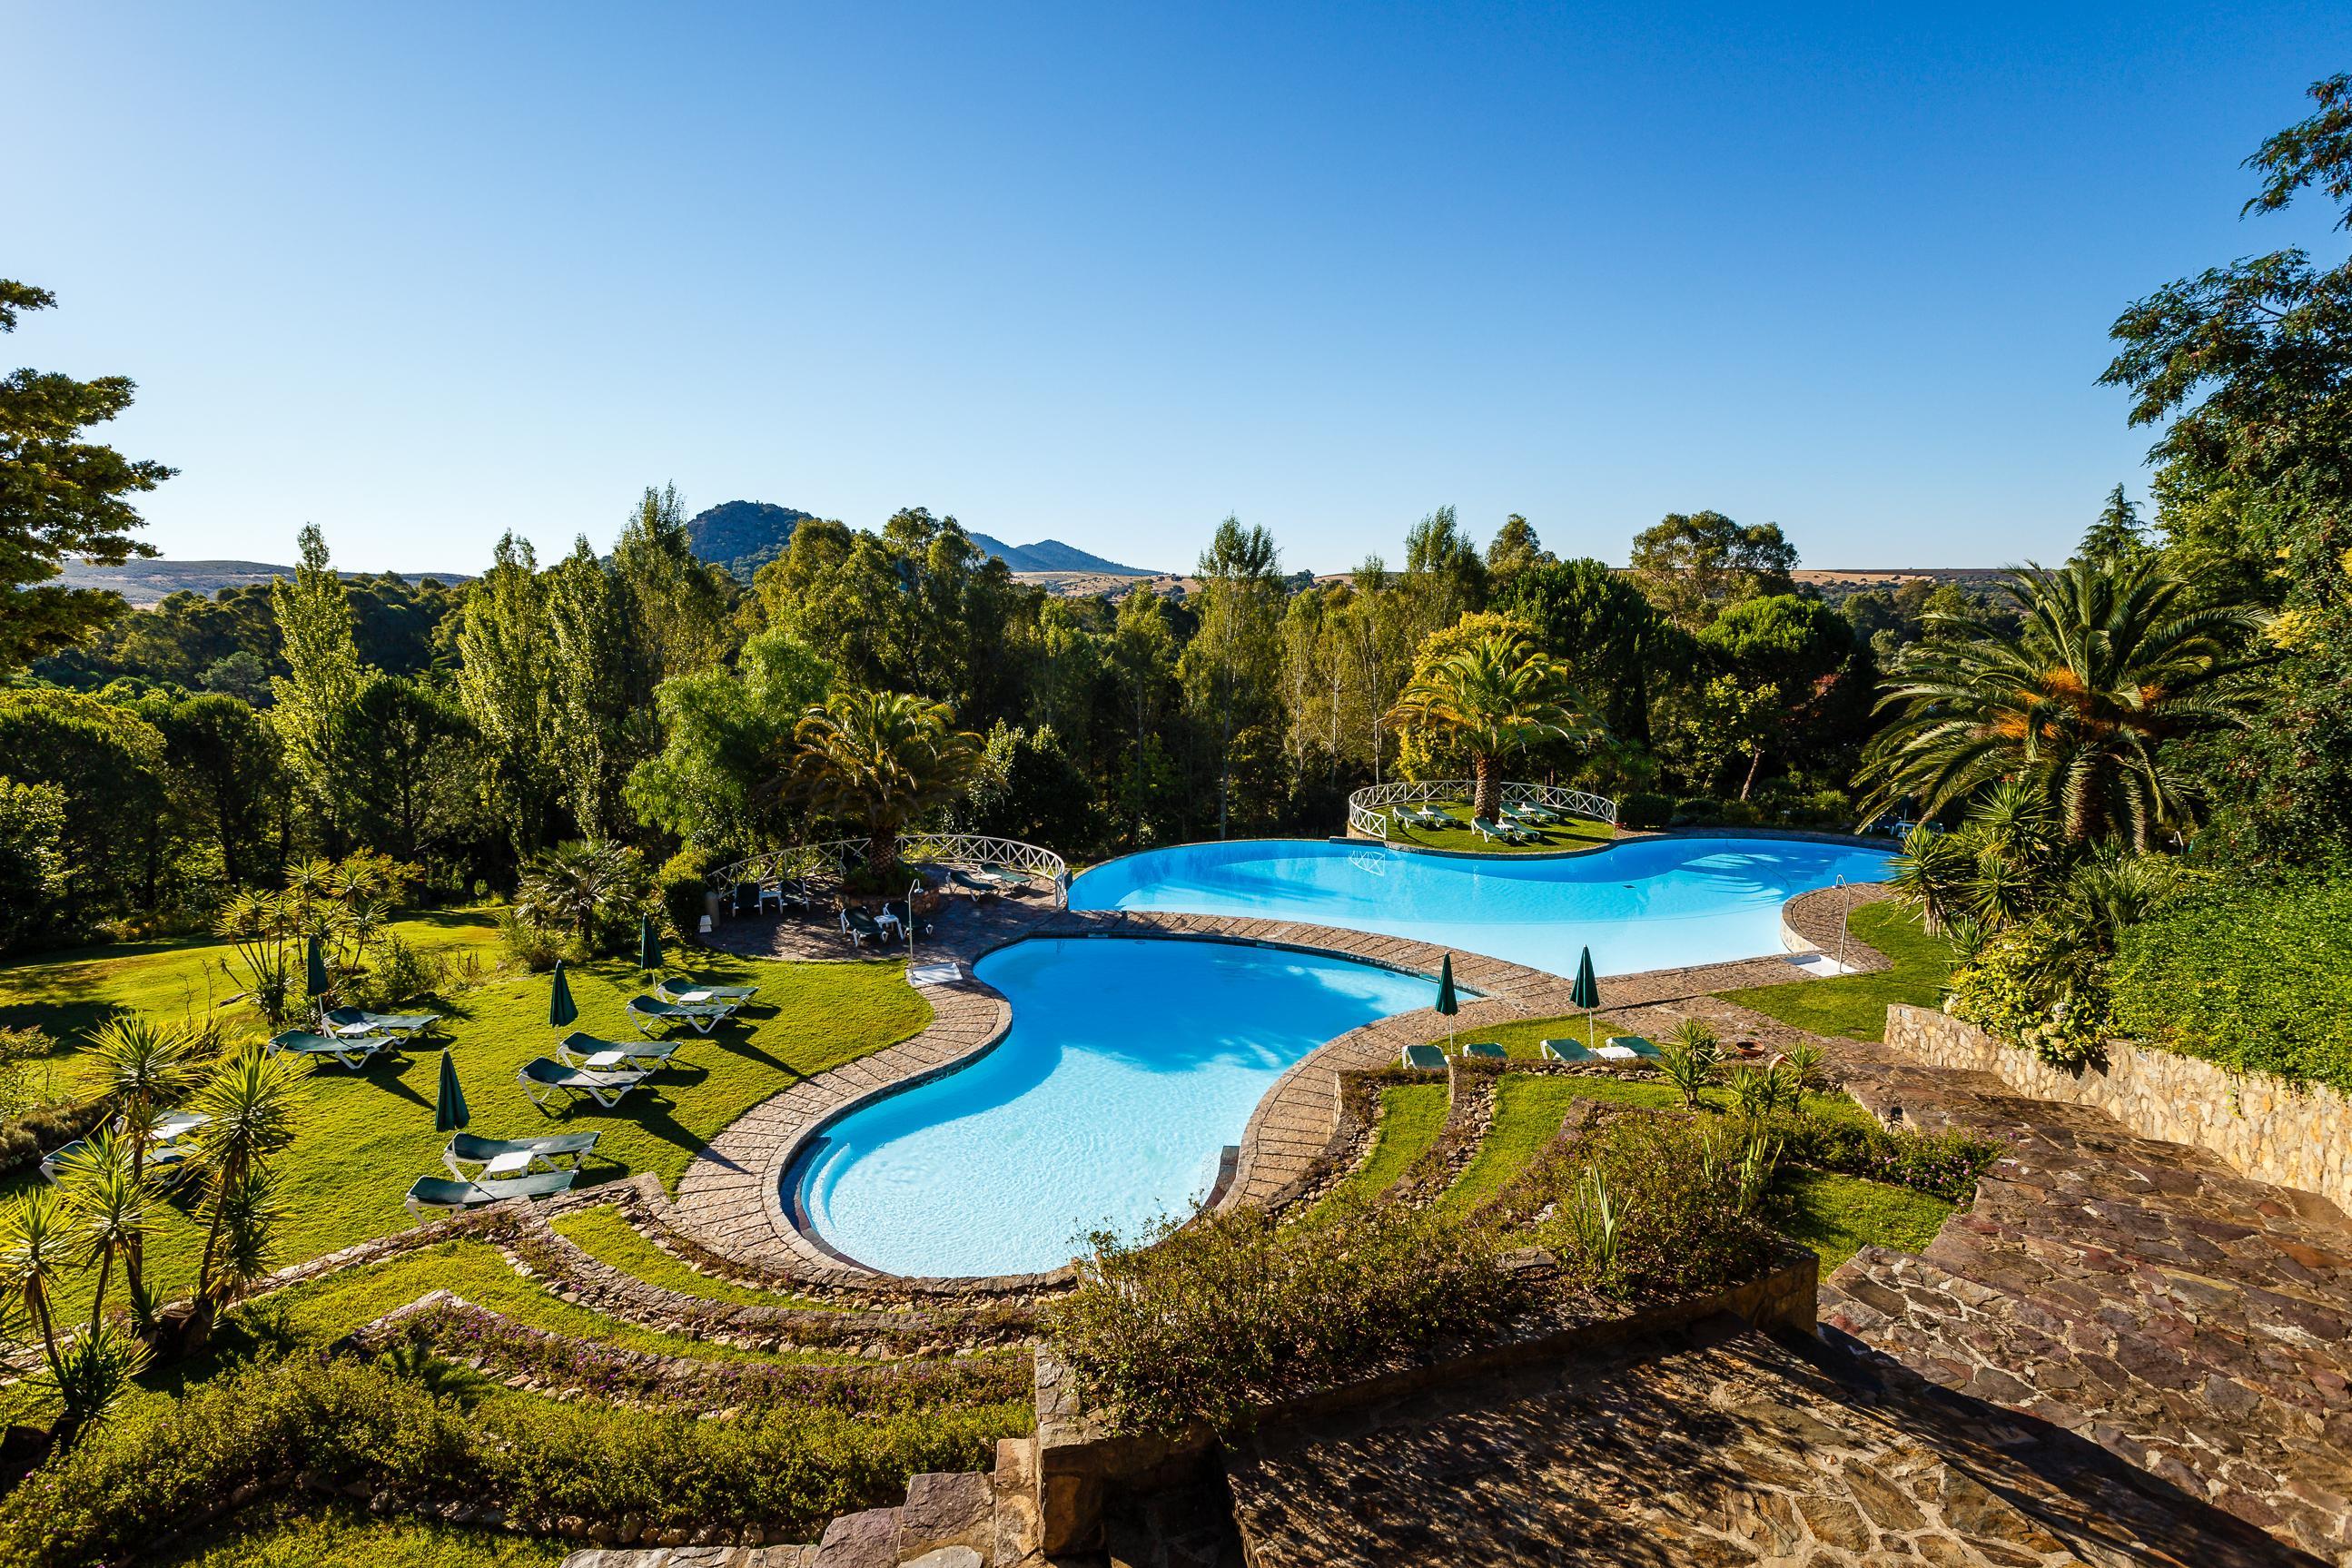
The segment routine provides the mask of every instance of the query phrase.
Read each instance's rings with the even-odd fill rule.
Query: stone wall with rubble
[[[2122,1040],[2107,1041],[2102,1061],[2074,1069],[2054,1067],[1970,1024],[1934,1010],[1897,1004],[1889,1008],[1886,1043],[1932,1066],[1991,1072],[2022,1093],[2105,1110],[2138,1135],[2203,1147],[2248,1177],[2319,1194],[2352,1213],[2352,1103],[2324,1086],[2294,1084],[2268,1075],[2233,1073],[2211,1062]]]

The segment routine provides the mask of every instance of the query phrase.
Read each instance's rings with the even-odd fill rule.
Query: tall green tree
[[[630,770],[655,748],[653,702],[655,658],[626,589],[583,536],[572,554],[548,573],[546,605],[550,661],[549,746],[554,770],[562,782],[564,800],[583,835],[593,840],[617,837],[624,827],[623,793]]]
[[[1526,517],[1516,513],[1508,516],[1487,548],[1485,565],[1491,591],[1501,592],[1520,574],[1531,569],[1556,561],[1557,558],[1543,548],[1536,530]]]
[[[2097,518],[2086,531],[2076,551],[2078,559],[2124,559],[2137,557],[2152,548],[2137,507],[2120,483],[2112,488]]]
[[[683,505],[674,486],[646,489],[625,524],[613,551],[613,570],[625,589],[643,630],[658,680],[705,669],[719,662],[728,651],[731,588],[723,570],[702,563],[694,554]]]
[[[777,786],[792,768],[794,728],[807,710],[825,701],[835,678],[832,666],[780,626],[757,633],[746,643],[736,670],[712,668],[665,681],[656,694],[664,747],[634,767],[625,795],[638,819],[703,848],[761,848],[784,840],[793,821],[790,800]]]
[[[961,796],[980,759],[980,737],[955,728],[947,706],[908,694],[849,690],[808,711],[797,727],[796,785],[814,813],[858,825],[867,836],[866,868],[878,876],[898,864],[898,838],[911,823]]]
[[[1793,592],[1798,553],[1777,524],[1742,526],[1719,512],[1706,510],[1694,514],[1671,514],[1633,538],[1629,567],[1637,584],[1667,620],[1685,632],[1696,633],[1729,603],[1747,598]]]
[[[2014,574],[2002,585],[2021,622],[2012,634],[1971,624],[1946,625],[1908,652],[1878,706],[1895,716],[1866,748],[1860,780],[1869,789],[1862,810],[1868,818],[1912,796],[1923,816],[2009,779],[2026,782],[2068,841],[2118,841],[2144,851],[2160,831],[2193,827],[2200,806],[2197,789],[2182,769],[2178,743],[2189,736],[2241,724],[2255,695],[2240,678],[2246,663],[2233,652],[2252,619],[2243,611],[2184,609],[2185,586],[2154,559],[2078,561],[2058,571],[2034,570]]]
[[[1180,647],[1162,598],[1139,583],[1120,601],[1110,645],[1110,659],[1122,696],[1121,704],[1131,745],[1127,748],[1119,792],[1133,843],[1149,842],[1161,800],[1173,784],[1160,733],[1162,720],[1181,700],[1176,675]]]
[[[352,802],[355,824],[367,843],[405,862],[452,839],[468,816],[464,792],[475,774],[468,750],[472,732],[460,702],[429,681],[375,673],[361,687],[348,714],[345,748],[355,768]]]
[[[2277,612],[2264,632],[2270,657],[2249,729],[2206,744],[2200,766],[2221,806],[2212,839],[2254,859],[2326,862],[2352,856],[2352,257],[2318,264],[2305,249],[2291,246],[2236,261],[2169,283],[2127,308],[2110,329],[2120,349],[2102,379],[2132,393],[2132,423],[2162,428],[2152,452],[2167,553],[2179,571],[2219,581]],[[2243,214],[2274,214],[2314,188],[2336,204],[2337,231],[2352,230],[2352,76],[2336,75],[2310,87],[2314,113],[2266,140],[2247,162],[2261,182]]]
[[[1738,695],[1725,706],[1737,718],[1732,729],[1749,756],[1738,799],[1748,800],[1767,757],[1789,750],[1792,741],[1810,727],[1830,697],[1829,685],[1854,653],[1854,645],[1845,619],[1818,601],[1785,594],[1747,600],[1728,607],[1698,635],[1698,646],[1717,673],[1732,680]]]
[[[321,820],[331,853],[340,854],[349,842],[355,771],[347,744],[350,716],[362,681],[350,603],[320,530],[307,523],[299,535],[300,561],[291,580],[280,579],[272,583],[271,601],[282,639],[288,675],[273,680],[270,723],[280,742],[284,763]]]
[[[551,810],[559,787],[550,751],[554,729],[551,640],[545,591],[530,542],[510,532],[498,542],[492,569],[470,586],[456,641],[460,658],[456,691],[482,746],[492,810],[507,826],[518,858],[549,841]]]
[[[1534,626],[1540,647],[1570,666],[1582,688],[1601,702],[1611,733],[1622,740],[1646,745],[1650,736],[1649,708],[1653,685],[1675,665],[1687,666],[1687,655],[1675,656],[1686,640],[1665,622],[1637,586],[1597,559],[1535,563],[1509,579],[1497,595],[1496,608]]]
[[[1198,563],[1200,628],[1179,659],[1188,702],[1213,735],[1220,839],[1228,836],[1236,759],[1235,736],[1249,726],[1263,721],[1274,703],[1280,655],[1279,625],[1284,592],[1277,548],[1263,526],[1244,527],[1234,516],[1223,518]]]
[[[174,704],[156,723],[165,743],[164,762],[173,798],[218,852],[223,880],[233,887],[261,873],[271,804],[279,768],[278,743],[274,733],[248,704],[220,693],[202,693]]]
[[[1433,653],[1417,666],[1391,716],[1398,722],[1446,734],[1470,754],[1475,775],[1474,810],[1490,821],[1500,812],[1503,759],[1549,739],[1570,740],[1592,736],[1596,729],[1575,695],[1567,668],[1536,648],[1529,637],[1509,629],[1479,634],[1466,645]]]
[[[155,551],[131,535],[144,524],[129,497],[153,489],[175,472],[157,462],[128,459],[110,446],[81,439],[88,428],[111,421],[131,404],[135,384],[116,375],[86,382],[24,367],[0,378],[0,674],[16,669],[46,653],[73,645],[125,610],[119,594],[60,587],[52,582],[70,556],[110,566]],[[0,334],[16,331],[22,313],[54,307],[55,296],[44,288],[0,278]]]

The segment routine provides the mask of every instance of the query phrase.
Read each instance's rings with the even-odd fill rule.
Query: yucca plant
[[[1781,1055],[1781,1064],[1789,1077],[1792,1098],[1807,1093],[1818,1093],[1827,1090],[1828,1079],[1825,1056],[1820,1048],[1809,1041],[1801,1041],[1788,1048]]]
[[[1685,1019],[1661,1050],[1660,1072],[1681,1096],[1685,1109],[1696,1110],[1701,1106],[1703,1091],[1716,1082],[1719,1077],[1722,1059],[1718,1038],[1711,1026],[1697,1019]]]
[[[107,1295],[118,1260],[126,1266],[140,1251],[151,1222],[151,1194],[142,1175],[134,1166],[135,1141],[103,1131],[88,1139],[83,1155],[59,1186],[83,1248],[79,1262],[99,1269],[89,1313],[92,1330],[102,1322]],[[131,1287],[134,1299],[142,1287]],[[145,1316],[134,1301],[134,1312]]]
[[[293,1142],[306,1062],[271,1055],[254,1043],[219,1064],[193,1103],[193,1109],[210,1119],[196,1134],[206,1182],[201,1211],[205,1229],[191,1328],[191,1343],[200,1343],[215,1317],[255,1271],[247,1266],[265,1251],[270,1218],[266,1175],[268,1162]]]
[[[77,1265],[78,1238],[73,1217],[57,1188],[40,1185],[24,1192],[0,1214],[0,1291],[4,1291],[6,1315],[17,1324],[28,1325],[38,1336],[53,1375],[62,1367],[60,1343],[53,1312],[56,1294],[63,1279]]]
[[[199,1056],[210,1040],[192,1030],[156,1023],[140,1015],[118,1014],[98,1028],[84,1060],[92,1064],[86,1081],[119,1120],[133,1186],[144,1189],[147,1157],[153,1145],[153,1123],[160,1113],[186,1095],[201,1078]],[[143,1231],[131,1237],[123,1254],[126,1289],[135,1314],[143,1325],[152,1305],[143,1281]]]

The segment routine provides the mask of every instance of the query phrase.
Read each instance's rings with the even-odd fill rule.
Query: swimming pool
[[[1211,1186],[1223,1147],[1237,1143],[1255,1105],[1286,1068],[1326,1040],[1374,1019],[1433,1003],[1433,981],[1343,959],[1222,942],[1100,938],[1026,940],[981,959],[974,973],[1011,1000],[1012,1029],[993,1050],[967,1066],[857,1109],[831,1125],[791,1175],[814,1228],[834,1247],[867,1266],[906,1275],[961,1276],[1048,1270],[1079,1254],[1087,1232],[1106,1228],[1136,1236],[1161,1215],[1182,1216]]]
[[[1170,911],[1293,920],[1411,938],[1504,958],[1561,975],[1573,975],[1581,947],[1590,945],[1599,973],[1618,974],[1725,961],[1780,952],[1780,908],[1790,896],[1835,883],[1880,880],[1893,851],[1860,845],[1790,839],[1669,837],[1625,841],[1604,852],[1562,858],[1440,856],[1364,844],[1274,839],[1187,845],[1129,855],[1082,873],[1068,890],[1071,908]]]

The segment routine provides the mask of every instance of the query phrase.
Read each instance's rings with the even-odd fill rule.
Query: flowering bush
[[[1949,981],[1948,1011],[2029,1051],[2053,1065],[2074,1066],[2090,1059],[2111,1032],[2106,979],[2107,961],[2101,950],[2039,918],[1987,938],[1972,961],[1955,970]]]

